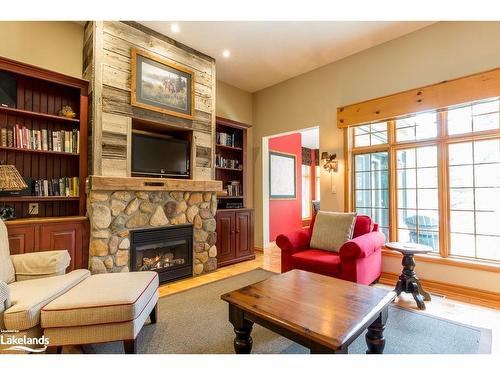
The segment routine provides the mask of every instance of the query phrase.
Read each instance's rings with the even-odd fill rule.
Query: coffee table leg
[[[368,354],[382,354],[385,346],[385,339],[383,336],[383,331],[384,331],[388,316],[388,307],[385,307],[381,312],[378,318],[368,327],[368,331],[365,337],[368,349],[366,352]]]
[[[233,326],[236,336],[234,340],[234,349],[237,354],[248,354],[251,352],[253,341],[250,335],[253,327],[253,322],[249,321],[244,318],[244,312],[235,306],[229,304],[229,319]]]

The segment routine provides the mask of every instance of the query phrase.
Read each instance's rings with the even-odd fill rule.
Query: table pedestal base
[[[413,254],[404,254],[402,262],[403,268],[402,274],[400,276],[397,284],[395,290],[398,296],[403,292],[412,294],[416,302],[419,309],[424,310],[426,309],[424,301],[431,301],[431,297],[430,294],[423,290],[420,281],[417,276],[414,270],[415,266],[414,258]]]

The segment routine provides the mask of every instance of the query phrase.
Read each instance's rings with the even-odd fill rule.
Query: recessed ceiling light
[[[230,57],[231,54],[229,50],[225,49],[222,53],[223,57],[226,58]]]
[[[171,24],[170,28],[173,33],[177,33],[180,32],[180,26],[176,23],[172,23],[174,24]]]

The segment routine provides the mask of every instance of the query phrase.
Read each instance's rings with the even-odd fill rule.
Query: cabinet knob
[[[234,234],[235,233],[234,229],[232,232],[231,230],[231,234]]]

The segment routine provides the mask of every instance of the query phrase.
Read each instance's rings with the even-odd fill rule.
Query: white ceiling
[[[196,21],[176,22],[181,29],[177,34],[170,30],[172,22],[166,21],[142,21],[141,24],[215,58],[217,62],[217,78],[227,83],[249,92],[254,92],[296,76],[363,50],[396,38],[431,24],[432,22],[356,21]],[[222,58],[223,49],[228,49],[231,53],[230,58]]]
[[[302,147],[308,148],[311,149],[319,149],[319,129],[320,128],[317,127],[302,131],[301,132],[301,143]]]

